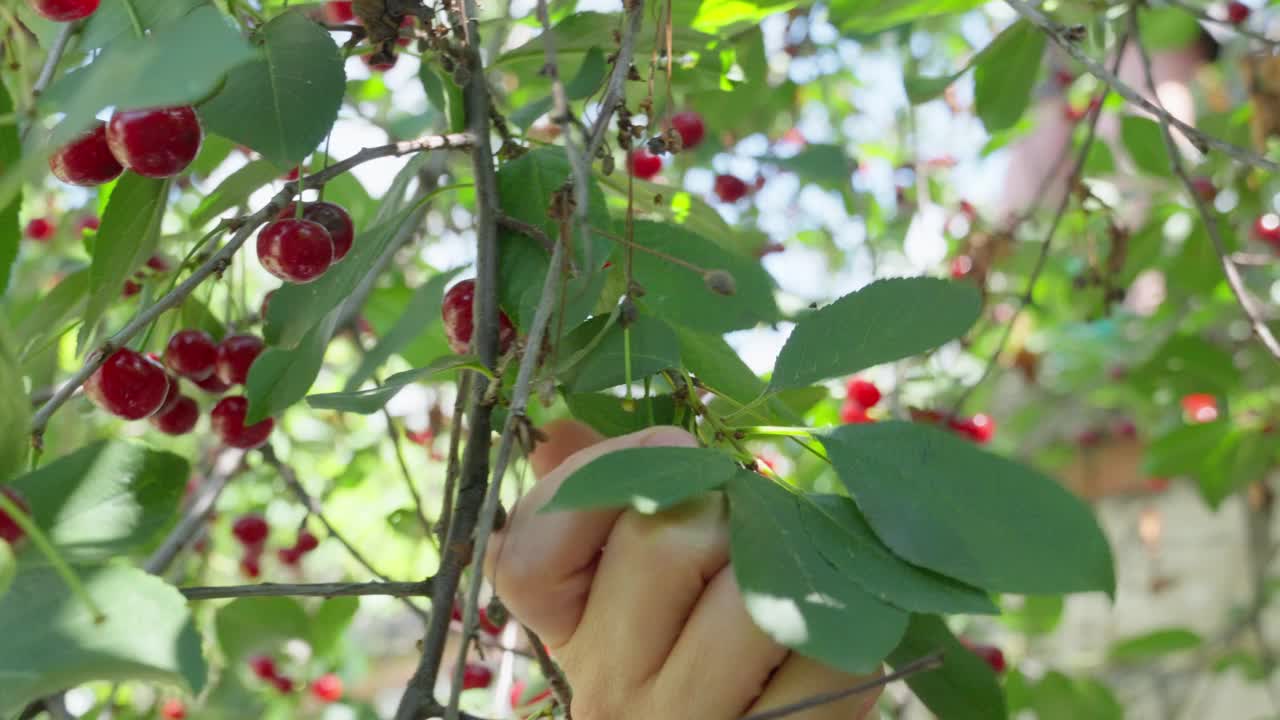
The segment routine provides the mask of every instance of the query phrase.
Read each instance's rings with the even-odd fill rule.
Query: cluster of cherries
[[[990,441],[994,434],[995,428],[994,422],[988,415],[979,413],[968,418],[946,415],[937,411],[910,408],[910,416],[913,421],[928,424],[945,425],[953,431],[979,444],[984,444]],[[846,383],[846,396],[840,410],[841,421],[846,424],[859,424],[875,422],[868,414],[868,410],[880,403],[883,394],[875,384],[864,379],[854,377]]]
[[[292,693],[296,687],[293,679],[281,673],[274,659],[268,655],[259,655],[251,658],[248,662],[251,672],[260,680],[270,685],[283,694]],[[309,684],[309,693],[322,703],[331,703],[339,701],[344,695],[344,686],[340,677],[330,672],[318,677]]]
[[[840,412],[840,419],[846,424],[858,424],[874,422],[867,414],[867,410],[878,404],[882,398],[882,393],[874,383],[860,378],[853,378],[846,385],[846,398],[842,405]]]
[[[691,111],[683,111],[672,116],[670,122],[672,128],[680,135],[683,150],[693,149],[703,141],[706,131],[704,120],[699,113]],[[650,180],[660,172],[663,166],[662,157],[651,153],[643,148],[635,148],[627,155],[627,170],[633,176],[642,180]],[[714,180],[713,191],[723,203],[734,204],[749,194],[752,188],[742,179],[730,174],[718,174]],[[760,184],[758,180],[757,190]]]
[[[246,514],[237,519],[232,527],[232,534],[244,549],[240,564],[241,573],[253,580],[261,576],[261,560],[266,548],[266,541],[270,533],[270,527],[265,518],[257,514]],[[281,563],[287,566],[297,567],[305,556],[319,547],[318,538],[304,527],[298,532],[293,546],[277,549],[277,556]]]
[[[84,384],[86,395],[100,408],[116,416],[130,421],[146,419],[159,431],[172,435],[189,433],[198,422],[199,410],[196,401],[181,392],[178,378],[184,378],[207,393],[221,394],[232,386],[245,384],[252,363],[263,350],[262,340],[250,335],[231,335],[218,344],[203,330],[185,329],[170,337],[162,359],[124,348],[114,351]],[[269,418],[250,425],[245,424],[249,401],[242,396],[230,396],[219,400],[210,413],[213,430],[225,445],[245,449],[260,447],[266,442],[275,422]]]
[[[331,202],[320,201],[303,204],[300,211],[297,203],[291,203],[260,231],[257,240],[257,254],[262,267],[276,277],[289,282],[304,284],[316,280],[350,251],[354,240],[354,225],[349,213],[341,206]]]
[[[187,168],[199,152],[203,139],[203,131],[194,109],[189,106],[174,107],[116,111],[107,122],[98,121],[93,127],[56,151],[49,159],[50,170],[57,178],[69,184],[88,187],[95,186],[114,180],[127,169],[148,178],[171,178]]]
[[[463,690],[480,689],[489,687],[493,679],[493,672],[488,666],[477,662],[471,662],[464,667]],[[492,637],[497,637],[502,633],[503,627],[492,620],[489,616],[485,608],[480,608],[478,614],[478,626],[481,631]],[[451,611],[451,621],[460,626],[463,621],[463,610],[461,606],[455,603]]]

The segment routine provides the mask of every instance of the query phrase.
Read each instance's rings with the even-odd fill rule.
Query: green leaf
[[[253,192],[277,179],[281,174],[280,168],[264,160],[257,160],[249,163],[238,169],[226,178],[213,190],[204,197],[196,210],[191,213],[190,223],[192,228],[199,228],[228,210],[235,208],[248,200]]]
[[[1221,462],[1222,456],[1233,442],[1233,424],[1225,419],[1212,422],[1181,425],[1153,440],[1147,445],[1143,471],[1150,477],[1172,477],[1186,475],[1197,476],[1210,463]]]
[[[175,454],[124,441],[102,441],[81,448],[14,480],[12,484],[29,502],[34,521],[69,562],[97,562],[128,554],[153,540],[174,518],[185,488],[190,466],[185,459]],[[23,552],[34,559],[44,557],[38,553]]]
[[[942,95],[945,90],[971,68],[983,61],[990,53],[1003,47],[1007,40],[1002,42],[1001,38],[1011,33],[1019,33],[1024,31],[1025,22],[1016,22],[1006,28],[990,43],[980,51],[972,55],[962,68],[951,74],[943,76],[904,76],[904,87],[909,100],[912,104],[921,104]]]
[[[1233,391],[1240,381],[1240,372],[1229,352],[1210,342],[1192,334],[1174,335],[1144,363],[1130,371],[1129,380],[1137,389],[1149,395],[1164,388],[1176,396],[1204,392],[1221,394]]]
[[[181,327],[186,328],[191,328],[205,331],[217,341],[226,336],[226,328],[223,324],[204,303],[192,296],[188,296],[183,302],[180,309]]]
[[[1182,50],[1195,42],[1203,30],[1193,14],[1175,6],[1144,8],[1139,25],[1141,39],[1144,47],[1150,52],[1169,50]]]
[[[565,386],[572,392],[593,392],[626,383],[626,334],[619,324],[605,316],[592,319],[570,332],[564,341],[563,348],[566,356],[570,356],[592,345],[574,367],[566,369],[561,375]],[[680,366],[680,343],[673,330],[665,323],[653,317],[641,314],[629,328],[631,381],[635,382],[664,370]]]
[[[359,608],[359,599],[354,597],[327,598],[310,619],[308,640],[314,654],[319,657],[328,656],[337,649],[342,638]]]
[[[730,521],[732,565],[748,612],[758,627],[776,641],[804,655],[844,671],[857,674],[871,672],[889,654],[902,637],[907,624],[907,614],[870,596],[859,583],[831,565],[806,529],[797,503],[778,502],[778,492],[787,492],[772,481],[742,469],[727,484],[731,510]]]
[[[656,218],[685,227],[689,230],[711,240],[721,247],[734,253],[749,254],[748,250],[752,248],[743,241],[752,236],[748,233],[733,230],[715,208],[702,198],[678,187],[667,186],[630,177],[617,172],[607,176],[597,171],[594,177],[610,192],[609,201],[619,212],[628,206],[629,186],[635,198],[645,198],[645,202],[632,204],[637,218]]]
[[[1121,139],[1128,154],[1138,168],[1144,172],[1161,177],[1171,177],[1171,166],[1160,125],[1156,122],[1147,118],[1127,114],[1121,121]]]
[[[631,433],[656,425],[669,425],[674,422],[675,410],[674,401],[670,395],[660,395],[636,399],[631,410],[625,407],[623,398],[605,393],[578,393],[566,395],[565,401],[573,417],[587,424],[605,436],[614,437]]]
[[[728,456],[714,449],[682,447],[639,447],[626,448],[600,456],[569,476],[540,512],[623,507],[630,507],[645,514],[660,512],[722,486],[741,470]]]
[[[70,318],[82,314],[88,290],[89,272],[86,267],[67,274],[55,287],[42,297],[40,301],[19,324],[16,335],[20,340],[19,358],[26,360],[29,353],[42,346],[57,333],[62,331]]]
[[[795,496],[778,487],[775,492],[778,503],[795,502],[804,527],[809,530],[815,546],[839,572],[858,581],[863,589],[880,600],[909,611],[931,613],[995,614],[999,610],[985,593],[944,576],[915,567],[893,554],[875,535],[850,498],[834,495]]]
[[[1269,432],[1238,430],[1233,435],[1233,441],[1228,450],[1220,456],[1221,461],[1207,466],[1197,477],[1201,494],[1210,507],[1215,509],[1229,496],[1236,491],[1264,478],[1277,461],[1277,446]]]
[[[804,181],[811,182],[838,191],[848,188],[856,164],[849,159],[843,146],[829,144],[813,144],[807,146],[794,156],[783,158],[777,156],[764,159],[777,165],[782,169],[795,173]]]
[[[381,334],[376,345],[361,357],[360,364],[344,385],[344,392],[353,392],[368,379],[392,356],[398,353],[430,328],[441,322],[441,310],[444,288],[462,269],[436,274],[418,288],[403,309],[402,313],[388,332]]]
[[[326,319],[312,329],[296,348],[267,347],[252,363],[245,385],[245,394],[249,403],[245,421],[249,424],[280,415],[284,410],[303,399],[319,374],[330,341],[341,314],[341,309],[334,309]]]
[[[1015,631],[1029,635],[1043,635],[1054,631],[1061,623],[1064,606],[1064,598],[1059,595],[1031,595],[1029,596],[1007,596],[1002,603],[1000,618],[1001,623]],[[1021,597],[1016,601],[1009,600]]]
[[[465,103],[461,88],[450,79],[442,79],[432,63],[421,63],[419,71],[419,77],[431,106],[444,114],[449,120],[448,132],[462,132],[466,130]]]
[[[204,689],[207,672],[200,639],[183,596],[162,580],[137,569],[120,565],[78,570],[91,596],[104,612],[107,621],[97,624],[84,602],[67,592],[65,583],[50,566],[21,563],[12,588],[0,597],[0,693],[0,712],[17,712],[29,700],[92,681],[118,681],[135,680],[183,686],[194,694]]]
[[[716,403],[726,403],[739,421],[745,423],[803,425],[803,418],[785,403],[785,393],[763,397],[765,384],[720,335],[704,333],[674,326],[681,343],[680,352],[684,367],[717,395]]]
[[[208,4],[208,0],[105,0],[87,21],[79,40],[79,46],[83,49],[96,49],[105,47],[117,41],[127,41],[137,35],[131,13],[135,14],[140,27],[147,30],[154,30],[175,21],[197,8]]]
[[[990,134],[1015,126],[1029,105],[1033,89],[1038,75],[1046,41],[1045,34],[1028,21],[1019,21],[996,38],[976,65],[974,81],[975,105],[977,113]]]
[[[406,386],[437,373],[464,368],[490,374],[476,356],[449,355],[440,358],[425,367],[391,375],[380,387],[359,391],[310,395],[306,398],[309,406],[315,409],[327,409],[364,414],[371,414],[377,412]]]
[[[19,212],[21,205],[21,196],[19,192],[7,205],[0,199],[0,299],[5,295],[12,268],[16,260],[21,239],[21,231],[19,223]],[[17,123],[10,122],[0,125],[0,178],[21,166],[21,146],[19,140]],[[0,116],[11,115],[14,111],[14,104],[6,88],[0,83]]]
[[[1126,716],[1123,708],[1108,688],[1095,680],[1069,677],[1059,672],[1053,671],[1046,674],[1030,691],[1030,706],[1037,720],[1078,720],[1083,717],[1092,720],[1121,720]]]
[[[1052,479],[1022,465],[982,451],[957,436],[930,426],[899,421],[839,427],[820,437],[835,470],[878,536],[898,555],[915,564],[991,591],[1048,594],[1084,591],[1114,592],[1115,582],[1110,548],[1089,508]]]
[[[638,303],[654,316],[697,330],[720,333],[748,328],[777,319],[779,313],[773,298],[774,287],[772,279],[757,260],[732,253],[682,227],[648,221],[634,222],[634,242],[649,251],[638,249],[633,254],[633,276],[646,291]],[[663,256],[670,256],[704,270],[725,270],[733,276],[737,292],[731,296],[720,295],[709,290],[700,272],[678,264]]]
[[[112,43],[90,64],[65,75],[41,95],[39,103],[44,113],[65,112],[65,118],[58,126],[48,144],[49,148],[58,147],[91,126],[96,115],[105,108],[133,109],[191,104],[207,97],[216,90],[228,71],[252,59],[254,54],[230,19],[212,6],[205,5],[141,38],[121,38]],[[260,117],[261,108],[256,108],[256,115]]]
[[[939,616],[913,614],[902,640],[889,656],[888,664],[896,669],[939,651],[943,653],[941,668],[913,675],[906,680],[910,688],[935,716],[947,720],[1003,720],[1008,716],[1004,696],[995,675],[986,663],[957,640]]]
[[[7,327],[0,326],[0,483],[25,470],[30,443],[31,402],[28,398],[12,340]]]
[[[604,53],[597,47],[588,51],[576,74],[565,85],[566,96],[571,101],[587,98],[598,90],[606,75],[608,68],[605,62]],[[553,105],[553,98],[548,95],[525,105],[511,114],[508,119],[521,129],[526,129],[536,120],[551,109]]]
[[[14,580],[17,574],[17,561],[11,545],[7,541],[0,544],[0,599],[4,596],[12,586]]]
[[[829,6],[830,20],[844,29],[858,33],[873,33],[899,25],[927,18],[966,11],[985,4],[987,0],[833,0]]]
[[[297,600],[286,597],[266,597],[262,598],[238,598],[218,610],[215,619],[215,632],[218,643],[230,666],[235,667],[252,654],[262,651],[272,651],[285,640],[307,638],[309,634],[309,618]]]
[[[800,319],[779,354],[770,385],[771,389],[799,387],[830,378],[854,373],[879,364],[911,356],[934,348],[965,333],[977,319],[981,308],[980,296],[973,287],[939,279],[922,277],[879,280]]]
[[[1112,661],[1123,663],[1144,662],[1156,657],[1197,649],[1201,646],[1203,641],[1199,635],[1188,629],[1179,627],[1162,629],[1123,639],[1112,645],[1109,656]]]
[[[198,109],[208,129],[252,148],[279,168],[289,168],[299,163],[325,139],[335,120],[345,92],[345,74],[342,57],[330,34],[300,13],[285,13],[268,22],[260,31],[261,57],[232,71],[222,92]]]
[[[124,283],[154,252],[158,244],[167,196],[168,181],[147,178],[129,172],[118,181],[110,197],[98,232],[89,273],[88,298],[78,336],[78,346],[83,349],[95,332],[97,324],[109,307],[119,299]]]

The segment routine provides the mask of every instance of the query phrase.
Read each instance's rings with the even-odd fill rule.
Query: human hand
[[[608,440],[582,424],[564,420],[543,428],[550,438],[530,456],[537,483],[512,510],[503,530],[493,535],[486,561],[486,573],[512,615],[540,635],[562,667],[574,691],[572,710],[576,720],[730,719],[798,702],[819,694],[848,688],[868,679],[844,674],[786,649],[762,633],[749,618],[729,563],[728,506],[718,492],[653,516],[623,509],[538,513],[569,475],[600,455],[627,447],[696,446],[695,438],[679,428],[659,427]],[[858,720],[867,716],[880,691],[874,690],[788,716],[797,720]]]

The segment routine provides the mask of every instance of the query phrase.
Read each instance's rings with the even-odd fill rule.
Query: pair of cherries
[[[188,106],[118,111],[106,123],[99,121],[89,130],[55,152],[49,159],[49,166],[53,174],[64,182],[79,186],[96,186],[116,179],[127,169],[144,176],[154,178],[171,178],[187,168],[199,152],[203,139],[203,130],[194,109]]]

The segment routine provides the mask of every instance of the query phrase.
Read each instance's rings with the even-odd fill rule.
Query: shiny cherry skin
[[[214,373],[218,354],[218,346],[208,333],[195,329],[185,329],[174,334],[168,343],[164,355],[164,363],[171,371],[194,381],[204,380]]]
[[[245,384],[252,364],[264,349],[264,343],[260,338],[250,335],[232,335],[224,339],[217,347],[216,364],[216,376],[227,385]]]
[[[470,345],[473,332],[473,311],[475,287],[475,280],[468,279],[456,284],[445,294],[442,305],[442,314],[446,336],[452,350],[456,353],[466,353]],[[505,354],[510,348],[515,339],[515,329],[506,313],[499,310],[499,352]]]
[[[705,137],[706,128],[702,117],[699,113],[692,111],[683,111],[672,116],[671,125],[681,137],[684,150],[689,150],[698,146]]]
[[[881,391],[874,383],[859,378],[855,378],[850,380],[846,386],[846,397],[864,408],[871,408],[878,404],[882,397]]]
[[[123,173],[124,168],[111,152],[106,138],[106,123],[98,121],[90,130],[56,151],[49,159],[49,167],[54,176],[63,182],[79,186],[95,186],[114,180]]]
[[[0,509],[0,539],[12,545],[17,543],[25,536],[25,532],[4,509]],[[17,490],[10,487],[0,487],[0,493],[4,494],[9,501],[15,505],[24,513],[30,514],[30,507],[23,497],[19,494]]]
[[[165,178],[174,176],[186,169],[199,152],[203,139],[203,131],[195,111],[189,106],[141,110],[117,111],[107,124],[106,136],[111,152],[124,167],[146,177]]]
[[[102,409],[114,415],[129,420],[137,420],[148,417],[161,408],[170,390],[170,381],[164,369],[159,364],[128,348],[123,348],[114,352],[90,377],[84,387],[87,396]]]
[[[198,381],[194,381],[194,384],[203,391],[209,394],[215,395],[219,395],[223,393],[231,387],[231,385],[223,382],[216,372],[204,380]]]
[[[336,262],[346,256],[354,242],[354,224],[348,212],[341,206],[331,202],[319,201],[304,205],[302,219],[318,223],[328,231],[333,245],[333,261]],[[294,218],[297,212],[296,204],[291,203],[277,216],[278,220]]]
[[[301,284],[310,282],[320,277],[330,266],[334,259],[334,242],[324,226],[309,220],[293,218],[273,221],[260,231],[257,242],[257,254],[263,268],[280,279]]]
[[[57,22],[70,22],[80,20],[90,16],[97,10],[100,4],[100,0],[28,0],[31,7],[39,14],[49,20]]]
[[[199,408],[193,399],[184,395],[179,395],[169,408],[162,410],[149,418],[149,422],[160,431],[167,434],[176,436],[188,433],[194,429],[199,417]]]
[[[251,425],[245,425],[245,418],[247,414],[248,400],[242,396],[232,396],[221,399],[211,412],[211,422],[214,432],[225,445],[241,449],[254,449],[260,447],[266,443],[274,427],[274,421],[271,417]]]
[[[663,162],[661,157],[652,154],[642,149],[634,149],[627,156],[627,168],[631,175],[642,180],[649,180],[656,176],[662,169]]]
[[[745,181],[733,175],[721,174],[716,177],[714,183],[714,192],[721,201],[730,204],[735,203],[747,195],[749,188]]]

